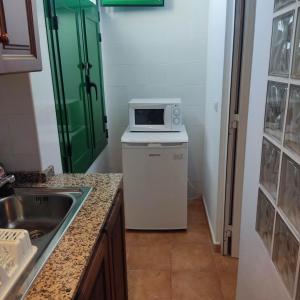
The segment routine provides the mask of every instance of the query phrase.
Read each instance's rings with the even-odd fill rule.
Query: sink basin
[[[20,188],[14,190],[14,195],[0,199],[0,228],[13,229],[24,229],[28,230],[33,245],[37,246],[38,250],[31,264],[20,278],[13,290],[11,299],[20,299],[24,298],[33,281],[57,245],[89,194],[91,188],[84,187],[80,188]]]
[[[17,229],[25,229],[28,231],[33,244],[38,247],[37,257],[40,254],[51,239],[62,222],[67,215],[74,204],[74,199],[70,195],[60,194],[50,194],[46,195],[35,193],[31,195],[15,195],[1,199],[0,200],[0,228]]]
[[[25,196],[17,195],[11,196],[0,200],[0,228],[21,229],[25,229],[29,231],[30,236],[33,240],[42,236],[54,230],[61,222],[70,210],[74,202],[73,198],[67,195],[61,195],[26,195]]]

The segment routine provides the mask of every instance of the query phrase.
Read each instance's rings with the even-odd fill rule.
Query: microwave
[[[130,131],[160,131],[164,132],[177,131],[182,131],[182,116],[181,99],[134,99],[129,102],[129,123]]]

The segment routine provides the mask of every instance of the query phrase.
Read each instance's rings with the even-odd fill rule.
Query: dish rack
[[[5,299],[5,298],[15,283],[33,258],[37,251],[37,247],[33,246],[30,239],[29,234],[26,230],[8,229],[0,229],[0,300]]]

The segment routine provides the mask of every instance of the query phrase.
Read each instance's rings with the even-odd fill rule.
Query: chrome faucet
[[[10,175],[2,177],[0,179],[0,188],[1,188],[6,185],[6,184],[11,183],[11,184],[15,182],[15,176],[13,175]]]
[[[0,164],[0,188],[4,187],[7,184],[11,184],[15,182],[15,176],[13,175],[6,175],[5,170],[3,166],[3,165]]]

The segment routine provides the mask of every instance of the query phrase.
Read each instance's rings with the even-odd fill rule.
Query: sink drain
[[[39,238],[44,235],[44,232],[40,230],[32,230],[34,231],[30,231],[29,234],[31,239],[33,240]]]

